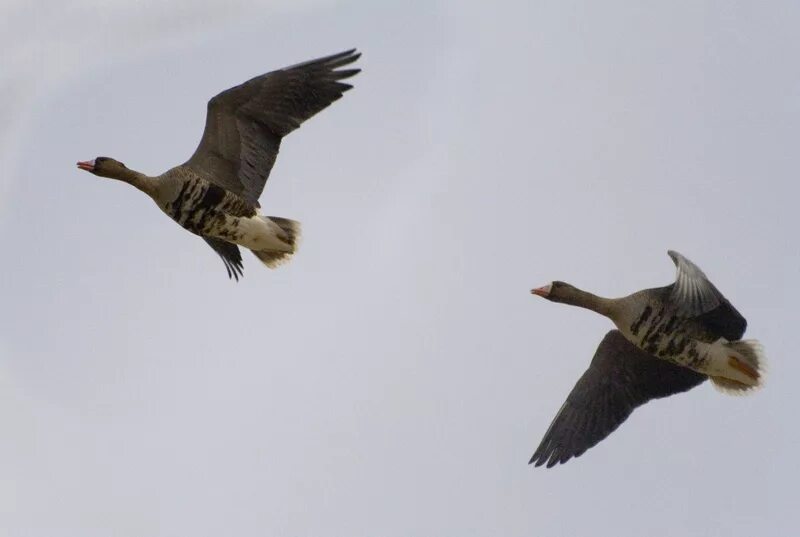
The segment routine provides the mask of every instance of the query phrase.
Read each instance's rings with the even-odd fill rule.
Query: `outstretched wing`
[[[305,121],[337,100],[353,86],[340,81],[358,73],[360,69],[337,69],[357,60],[360,56],[354,49],[348,51],[277,70],[254,78],[242,84],[222,92],[209,101],[205,129],[199,146],[185,165],[208,180],[243,197],[258,207],[258,200],[278,153],[281,139],[297,128]]]
[[[209,237],[202,237],[217,253],[222,259],[225,265],[229,278],[234,278],[238,281],[239,277],[243,275],[243,266],[241,254],[237,245],[220,239]]]
[[[676,281],[672,286],[670,298],[676,309],[689,317],[693,317],[706,326],[709,331],[729,340],[739,340],[743,335],[747,324],[745,319],[710,281],[700,268],[688,259],[677,252],[671,250],[667,252],[673,260],[677,269]]]
[[[683,311],[691,316],[695,316],[710,311],[719,306],[724,297],[708,279],[701,269],[687,258],[675,251],[669,249],[668,253],[677,267],[676,281],[672,289],[672,300]]]
[[[612,330],[602,340],[589,367],[576,384],[554,419],[530,461],[537,466],[546,464],[548,468],[579,456],[611,434],[636,408],[651,400],[686,391],[702,383],[707,376],[656,358],[641,350],[631,343],[617,330]]]

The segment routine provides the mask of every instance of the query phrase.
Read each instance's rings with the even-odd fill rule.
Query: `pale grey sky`
[[[797,67],[800,3],[678,1],[646,6],[640,2],[384,2],[290,1],[278,2],[98,2],[5,2],[0,15],[0,236],[5,252],[0,281],[0,529],[3,537],[216,536],[714,536],[789,535],[797,526],[798,434],[794,329],[798,291],[797,141],[800,137],[800,71]],[[568,464],[548,471],[525,463],[611,323],[597,315],[531,297],[527,290],[558,278],[610,297],[671,282],[670,247],[696,261],[749,320],[748,337],[761,339],[771,362],[766,389],[749,397],[727,397],[707,386],[642,408],[604,442]],[[158,174],[190,156],[202,132],[207,98],[264,71],[351,47],[364,52],[354,90],[286,139],[261,201],[265,213],[298,219],[304,223],[304,242],[292,263],[272,272],[247,253],[243,281],[228,282],[222,262],[203,242],[168,220],[141,192],[79,171],[73,163],[105,154],[147,173]]]

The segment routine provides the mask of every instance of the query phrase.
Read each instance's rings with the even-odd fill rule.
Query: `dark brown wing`
[[[690,315],[691,319],[701,325],[710,333],[718,338],[722,337],[730,341],[735,341],[743,338],[747,325],[747,321],[735,307],[718,291],[714,288],[718,295],[718,304],[708,311],[694,315]],[[675,294],[674,288],[676,283],[665,287],[649,290],[654,293],[659,293],[661,301],[670,302]],[[685,310],[678,307],[677,311],[682,314],[686,314]]]
[[[728,300],[723,297],[720,305],[710,311],[698,316],[694,319],[700,323],[713,334],[724,338],[730,341],[735,341],[742,338],[746,329],[747,325],[746,319],[740,314]]]
[[[237,245],[220,239],[209,237],[202,237],[217,253],[222,259],[225,265],[229,278],[234,278],[238,281],[239,277],[243,275],[243,266],[241,254]]]
[[[713,284],[698,266],[680,253],[670,250],[668,254],[676,265],[677,272],[676,281],[670,288],[670,300],[677,311],[697,320],[702,324],[712,333],[730,340],[739,340],[743,335],[747,324],[745,319]]]
[[[656,358],[639,349],[631,343],[617,330],[612,330],[602,340],[589,367],[576,384],[551,424],[530,462],[538,466],[546,464],[548,468],[582,454],[612,433],[636,408],[651,400],[686,391],[702,383],[707,377],[701,374]]]
[[[355,61],[361,56],[353,50],[302,63],[262,75],[222,92],[209,101],[205,129],[199,146],[185,165],[208,180],[244,198],[258,207],[258,200],[278,153],[281,139],[294,130],[302,123],[340,98],[352,86],[340,81],[358,73],[360,69],[337,69]]]

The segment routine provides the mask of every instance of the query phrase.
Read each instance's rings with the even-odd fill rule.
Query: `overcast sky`
[[[0,15],[0,235],[4,250],[0,286],[0,535],[12,537],[265,536],[303,537],[788,535],[797,527],[798,417],[796,330],[800,257],[797,210],[800,125],[800,3],[786,2],[520,2],[287,0],[267,2],[26,2],[5,0]],[[529,289],[559,278],[607,297],[666,284],[674,279],[670,247],[696,261],[750,322],[746,337],[762,340],[771,363],[766,388],[749,397],[725,396],[708,386],[640,408],[617,432],[579,458],[549,471],[526,463],[611,323],[598,315],[531,297]],[[76,170],[75,161],[108,155],[153,176],[189,158],[201,136],[208,97],[260,73],[352,47],[363,52],[353,90],[286,139],[261,201],[265,213],[302,220],[305,238],[292,263],[272,272],[246,252],[244,280],[229,282],[222,262],[203,241],[175,225],[136,189]]]

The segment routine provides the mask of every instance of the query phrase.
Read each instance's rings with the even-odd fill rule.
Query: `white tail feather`
[[[731,395],[747,395],[763,386],[767,370],[767,360],[762,345],[756,340],[740,340],[725,343],[723,348],[727,351],[725,357],[728,373],[724,376],[711,376],[711,381],[715,388],[724,393]]]
[[[264,264],[273,269],[290,261],[297,249],[302,235],[300,222],[284,218],[271,216],[262,218],[269,220],[278,226],[284,234],[279,238],[292,248],[288,251],[274,250],[251,250],[255,256],[259,258]]]

